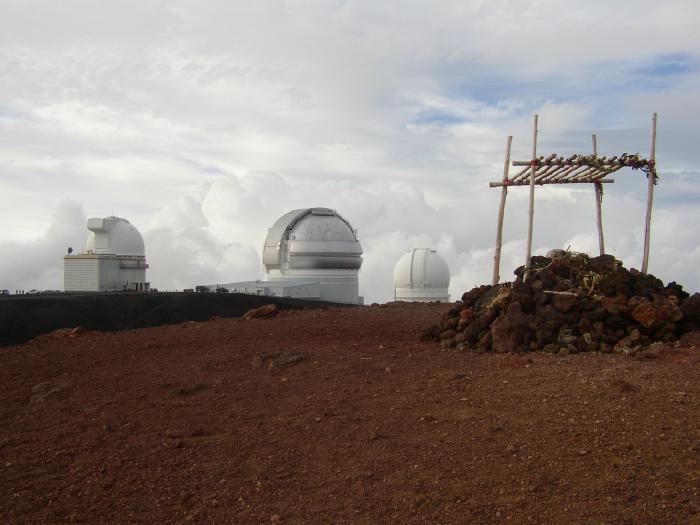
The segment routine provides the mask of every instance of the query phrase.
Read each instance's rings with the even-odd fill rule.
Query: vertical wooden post
[[[649,160],[650,168],[648,175],[647,194],[647,200],[645,226],[644,247],[644,251],[642,265],[642,273],[648,274],[648,265],[650,241],[651,217],[656,170],[655,159],[656,138],[657,118],[657,113],[653,113],[652,118],[652,128],[650,152]]]
[[[530,173],[529,215],[528,225],[527,248],[524,277],[527,278],[529,273],[532,245],[533,224],[534,214],[534,201],[535,179],[537,160],[537,142],[538,120],[538,115],[535,113],[533,120],[533,134],[532,153]]]
[[[604,244],[604,239],[602,223],[602,185],[599,181],[594,184],[595,188],[596,213],[599,247],[600,256],[605,253]],[[594,133],[592,136],[593,154],[594,158],[597,158],[597,137]]]
[[[508,136],[507,140],[503,173],[503,182],[498,217],[496,237],[496,243],[494,259],[494,264],[492,282],[493,286],[497,285],[500,279],[499,270],[500,272],[500,262],[502,242],[502,234],[504,218],[504,214],[507,194],[507,182],[509,171],[510,159],[512,140],[513,136]]]

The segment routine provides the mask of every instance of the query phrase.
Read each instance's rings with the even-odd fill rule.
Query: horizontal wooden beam
[[[550,166],[578,166],[593,165],[584,159],[579,159],[569,160],[565,159],[561,161],[555,159],[551,161],[543,160],[538,160],[536,164],[537,167]],[[595,164],[612,168],[617,168],[627,166],[631,167],[639,165],[639,162],[615,160],[611,162],[602,161]],[[527,166],[531,166],[531,161],[513,161],[511,165],[518,167]],[[643,161],[641,165],[649,165],[649,161]]]
[[[540,186],[552,184],[582,184],[586,183],[590,184],[597,183],[615,183],[614,179],[571,180],[561,179],[557,179],[553,180],[549,180],[541,182],[535,181],[535,185],[540,185]],[[521,181],[507,181],[489,182],[489,187],[515,186],[526,186],[530,184],[529,180],[523,180]]]

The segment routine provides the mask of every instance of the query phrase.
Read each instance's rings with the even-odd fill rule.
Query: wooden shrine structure
[[[508,186],[530,186],[528,220],[527,249],[524,274],[528,273],[531,259],[535,186],[553,184],[593,184],[595,191],[595,202],[600,255],[605,254],[602,220],[602,184],[613,183],[612,174],[625,167],[642,170],[647,175],[647,198],[642,272],[647,274],[648,268],[651,216],[654,186],[657,182],[655,158],[657,113],[653,113],[652,118],[650,157],[646,159],[636,155],[623,154],[619,156],[607,157],[598,157],[596,135],[592,136],[593,143],[592,154],[587,155],[576,154],[566,158],[554,154],[537,157],[538,114],[534,114],[533,125],[532,158],[528,161],[513,161],[512,166],[520,168],[513,176],[509,175],[512,135],[507,138],[505,158],[502,180],[490,183],[490,187],[502,187],[498,217],[492,285],[497,285],[500,279],[499,275],[503,224]]]

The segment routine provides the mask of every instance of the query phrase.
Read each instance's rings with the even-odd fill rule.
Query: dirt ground
[[[0,523],[451,523],[535,523],[700,524],[700,349],[700,334],[691,334],[681,346],[656,349],[651,360],[606,354],[579,354],[562,357],[539,353],[524,356],[445,351],[434,343],[418,341],[421,329],[438,321],[447,306],[399,304],[390,306],[283,312],[273,320],[222,319],[111,333],[93,332],[43,336],[21,346],[0,348]],[[279,352],[298,363],[271,368]]]

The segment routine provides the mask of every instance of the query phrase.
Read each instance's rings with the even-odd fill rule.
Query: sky
[[[649,271],[664,281],[676,281],[692,292],[700,291],[700,251],[696,226],[700,221],[700,40],[697,36],[700,7],[695,1],[510,0],[354,1],[255,0],[201,1],[0,0],[0,289],[63,289],[63,257],[69,245],[80,252],[87,237],[86,218],[114,215],[128,219],[144,234],[151,285],[161,290],[189,288],[196,284],[264,278],[260,252],[267,230],[280,215],[292,209],[320,206],[335,209],[356,227],[365,254],[359,286],[366,302],[384,302],[393,298],[392,267],[404,252],[417,246],[436,249],[450,266],[452,299],[474,286],[491,281],[499,191],[487,184],[502,177],[506,136],[513,135],[513,160],[530,157],[532,114],[539,114],[539,153],[590,153],[592,132],[597,134],[599,155],[649,154],[651,113],[658,112],[657,166],[660,178],[654,194]],[[593,188],[578,186],[536,188],[533,254],[559,248],[598,254]],[[605,189],[603,215],[607,251],[631,267],[641,268],[646,191],[644,173],[623,169]],[[512,188],[506,209],[501,274],[506,281],[525,260],[528,189]]]

